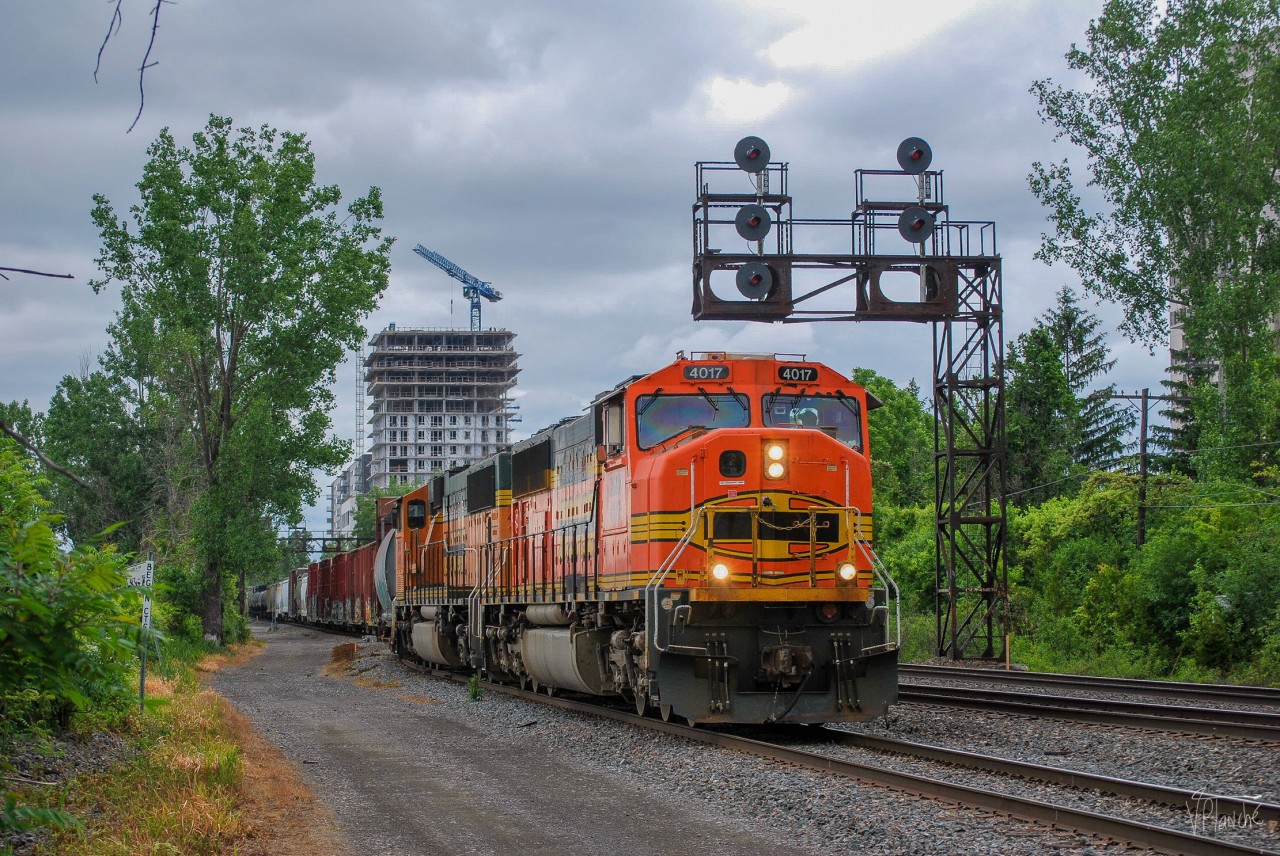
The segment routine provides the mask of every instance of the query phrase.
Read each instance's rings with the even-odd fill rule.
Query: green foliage
[[[119,523],[111,538],[123,552],[139,552],[156,497],[157,462],[150,455],[155,435],[139,422],[137,409],[130,406],[130,393],[123,383],[98,370],[79,378],[65,375],[54,394],[44,423],[45,453],[95,485],[95,490],[87,489],[58,474],[49,475],[55,489],[55,504],[63,516],[65,533],[75,542],[85,541],[106,527]]]
[[[859,368],[853,371],[852,379],[863,386],[883,404],[869,412],[869,448],[872,459],[875,498],[876,504],[913,505],[933,502],[933,417],[921,399],[918,385],[913,380],[904,388],[899,388],[890,380],[869,369]]]
[[[478,673],[473,673],[468,682],[467,687],[470,700],[474,702],[480,700],[483,695],[483,688],[481,684],[480,678]]]
[[[1280,670],[1280,511],[1274,506],[1241,500],[1261,496],[1253,485],[1227,482],[1190,482],[1179,476],[1151,480],[1147,543],[1139,550],[1133,542],[1136,483],[1131,476],[1098,473],[1076,491],[1011,515],[1009,555],[1015,658],[1036,669],[1196,680],[1236,679],[1276,683]]]
[[[1070,473],[1072,439],[1070,414],[1075,414],[1076,402],[1064,373],[1062,355],[1049,330],[1042,326],[1037,326],[1010,345],[1006,365],[1009,376],[1006,387],[1007,455],[1007,481],[1009,492],[1017,496],[1020,502],[1046,498],[1061,490],[1060,484]]]
[[[937,657],[935,617],[931,606],[927,612],[913,612],[904,604],[902,616],[902,647],[899,653],[899,663],[919,662]]]
[[[907,610],[933,613],[937,585],[935,519],[933,506],[900,507],[882,504],[877,507],[875,515],[875,548],[880,559],[893,574]]]
[[[1153,345],[1163,340],[1170,303],[1179,307],[1185,342],[1182,364],[1204,366],[1189,388],[1189,412],[1199,424],[1194,435],[1174,438],[1221,451],[1195,467],[1218,477],[1245,478],[1254,459],[1275,460],[1280,433],[1280,363],[1269,323],[1280,311],[1280,223],[1273,215],[1280,202],[1280,149],[1280,52],[1276,48],[1276,0],[1110,0],[1088,30],[1086,43],[1067,52],[1068,66],[1088,79],[1075,90],[1045,79],[1032,86],[1043,119],[1086,154],[1090,185],[1102,198],[1102,211],[1090,211],[1067,161],[1033,165],[1029,186],[1049,211],[1053,232],[1044,236],[1038,256],[1047,262],[1066,261],[1080,276],[1087,292],[1125,306],[1123,328],[1133,339]]]
[[[357,497],[353,533],[356,538],[362,541],[371,541],[376,538],[377,508],[379,498],[390,497],[399,497],[418,487],[418,484],[395,484],[385,488],[375,488],[366,494]]]
[[[128,703],[132,656],[138,643],[137,596],[125,589],[124,559],[111,547],[78,546],[68,554],[60,549],[53,529],[57,521],[46,513],[47,502],[38,491],[39,479],[32,473],[28,460],[8,438],[0,438],[0,699],[4,727],[43,724],[66,726],[74,709],[105,708],[121,709]]]
[[[44,424],[44,415],[31,409],[28,401],[24,400],[20,403],[15,400],[8,403],[0,402],[0,420],[39,447],[43,439]],[[35,456],[23,448],[22,453],[34,460]]]
[[[103,239],[95,291],[119,282],[122,306],[109,330],[114,340],[105,365],[117,378],[128,379],[139,391],[135,403],[148,421],[172,426],[179,482],[169,490],[183,495],[178,520],[189,527],[191,552],[200,571],[200,611],[205,635],[222,639],[226,581],[238,580],[241,593],[250,569],[275,566],[280,559],[273,534],[278,525],[298,520],[301,506],[317,496],[311,469],[337,467],[346,457],[346,445],[328,436],[335,366],[364,338],[363,321],[388,283],[390,239],[381,239],[382,196],[375,187],[339,215],[340,189],[317,184],[314,157],[304,136],[269,128],[232,130],[231,120],[214,115],[188,148],[179,146],[166,128],[152,145],[138,186],[142,201],[120,220],[106,198],[96,195],[93,217]]]
[[[6,795],[3,807],[0,810],[0,841],[11,835],[41,828],[75,829],[82,825],[73,815],[59,809],[48,807],[41,807],[19,804],[13,795]],[[10,852],[6,850],[0,852]]]

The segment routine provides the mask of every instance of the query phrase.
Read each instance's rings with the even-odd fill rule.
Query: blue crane
[[[415,246],[413,251],[463,284],[463,297],[470,299],[470,329],[478,332],[481,328],[481,296],[491,302],[500,301],[503,296],[501,292],[493,288],[490,283],[482,281],[441,255],[419,244]]]

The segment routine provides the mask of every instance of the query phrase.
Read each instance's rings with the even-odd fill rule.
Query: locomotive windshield
[[[750,425],[750,408],[747,396],[736,393],[663,394],[659,393],[639,396],[636,404],[637,442],[640,449],[651,448],[694,426],[710,429],[744,427]]]
[[[810,427],[825,431],[855,450],[861,451],[863,447],[859,404],[857,400],[843,395],[823,394],[798,394],[775,393],[763,395],[764,423],[766,427],[783,426]]]

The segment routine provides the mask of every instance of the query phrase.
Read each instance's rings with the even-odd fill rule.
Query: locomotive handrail
[[[484,632],[483,616],[479,604],[482,590],[491,591],[493,578],[496,571],[500,569],[505,559],[505,548],[500,547],[497,551],[498,555],[497,561],[494,561],[494,544],[486,545],[485,555],[490,560],[486,575],[481,575],[479,566],[477,570],[477,581],[476,585],[468,596],[468,629],[472,639],[483,640]],[[480,548],[463,546],[463,551],[470,550],[475,551],[478,566],[480,565]]]
[[[871,564],[873,573],[885,588],[886,596],[890,596],[894,604],[896,645],[901,648],[902,635],[901,602],[900,592],[896,582],[867,540],[862,537],[862,511],[856,506],[850,506],[846,511],[851,511],[856,517],[857,527],[856,531],[857,535],[856,541],[858,548]],[[854,541],[854,531],[851,527],[850,538]]]
[[[697,529],[698,521],[704,516],[707,506],[694,507],[690,525],[688,529],[651,577],[644,589],[646,631],[646,638],[652,631],[653,645],[660,653],[668,649],[659,644],[657,630],[657,609],[656,592],[672,569],[680,555],[688,545]],[[650,664],[650,646],[646,643],[645,652],[645,668],[648,669]]]

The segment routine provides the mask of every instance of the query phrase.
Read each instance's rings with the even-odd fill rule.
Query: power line
[[[1280,501],[1274,502],[1245,503],[1196,505],[1149,505],[1148,508],[1157,509],[1209,509],[1224,508],[1247,507],[1257,507],[1280,506]]]

